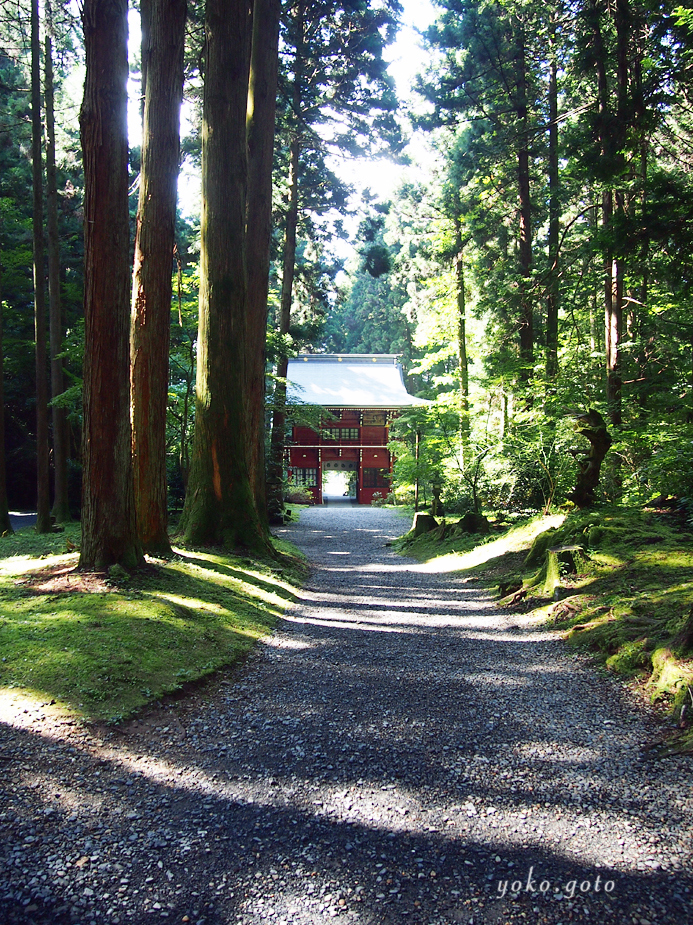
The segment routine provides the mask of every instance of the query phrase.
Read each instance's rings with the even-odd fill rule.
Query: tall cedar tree
[[[142,0],[142,71],[145,84],[142,156],[135,250],[131,329],[131,386],[134,489],[139,537],[145,552],[161,554],[171,552],[168,535],[166,441],[172,277],[180,145],[180,110],[183,86],[183,56],[186,13],[186,0]]]
[[[5,439],[4,392],[4,362],[3,339],[2,296],[2,263],[0,259],[0,535],[14,532],[9,518],[6,476]]]
[[[82,537],[80,569],[98,571],[116,563],[129,569],[142,563],[142,553],[137,534],[132,471],[129,387],[129,338],[131,271],[129,256],[127,97],[128,62],[127,57],[127,0],[85,0],[82,14],[86,57],[86,79],[80,119],[85,178],[85,355],[84,359]]]
[[[34,299],[36,386],[37,496],[37,509],[36,532],[42,533],[51,532],[50,505],[50,486],[48,424],[48,402],[44,249],[43,204],[42,129],[41,106],[40,38],[38,0],[32,0],[31,13],[31,75],[33,201]]]
[[[59,239],[54,98],[52,26],[52,10],[50,0],[45,5],[47,28],[44,47],[44,88],[46,123],[46,203],[47,209],[50,357],[53,439],[54,498],[52,512],[57,524],[69,521],[67,461],[69,439],[66,408],[56,400],[64,391],[63,361],[61,356],[63,339],[60,284],[60,243]]]
[[[314,170],[316,164],[324,166],[324,143],[317,129],[320,124],[330,123],[334,136],[333,145],[345,152],[373,152],[382,142],[397,144],[399,140],[393,113],[397,105],[392,82],[387,73],[382,54],[384,45],[394,37],[401,8],[397,0],[389,0],[383,4],[332,2],[321,0],[294,0],[286,5],[283,20],[282,56],[284,60],[283,103],[288,128],[289,150],[288,204],[286,208],[278,333],[284,338],[290,330],[299,224],[311,194],[304,189],[303,176]],[[289,358],[284,354],[278,358],[268,477],[268,509],[272,518],[280,513],[283,500],[283,462],[286,421],[286,375]],[[324,169],[319,184],[326,186]]]
[[[278,69],[278,47],[281,0],[254,0],[253,29],[249,87],[247,131],[249,158],[246,253],[247,281],[247,379],[249,472],[258,512],[264,519],[266,511],[265,465],[265,394],[268,285],[270,265],[270,246],[272,227],[272,177]]]
[[[211,544],[267,550],[267,538],[255,504],[248,471],[247,454],[249,437],[245,391],[247,351],[245,237],[247,182],[248,175],[246,130],[251,32],[250,6],[246,0],[208,0],[205,15],[205,56],[202,141],[202,195],[199,316],[195,428],[193,454],[182,520],[185,541],[198,544]]]
[[[442,0],[443,12],[439,20],[428,32],[428,39],[443,55],[442,61],[423,90],[435,107],[435,114],[425,120],[429,125],[442,124],[453,125],[468,121],[471,127],[467,134],[470,144],[476,148],[472,175],[482,176],[479,166],[482,162],[489,175],[482,180],[492,189],[514,188],[516,215],[516,262],[508,296],[514,303],[513,327],[518,331],[518,379],[526,383],[532,378],[534,363],[534,321],[532,204],[530,194],[531,144],[536,114],[536,94],[532,43],[544,30],[540,12],[523,3],[510,8],[500,3],[483,4],[474,0]]]

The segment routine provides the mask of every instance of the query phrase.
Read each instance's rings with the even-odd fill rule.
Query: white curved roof
[[[289,360],[287,376],[288,384],[288,398],[295,402],[321,405],[325,407],[354,408],[396,408],[427,404],[425,400],[410,395],[406,390],[398,355],[370,354],[363,355],[347,354],[338,355],[320,354],[309,354]]]

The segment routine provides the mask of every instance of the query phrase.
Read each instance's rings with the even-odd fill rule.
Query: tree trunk
[[[461,232],[459,195],[455,196],[455,213],[454,218],[456,255],[455,262],[457,317],[457,340],[459,391],[460,423],[459,429],[461,453],[461,469],[465,466],[470,427],[469,420],[469,378],[468,359],[466,339],[466,296],[464,266],[464,246]]]
[[[256,509],[247,466],[248,427],[245,392],[246,324],[245,230],[247,174],[246,119],[248,93],[250,9],[245,0],[207,0],[205,23],[206,49],[202,139],[202,195],[199,326],[197,367],[195,431],[192,462],[182,521],[186,541],[195,544],[212,544],[268,550],[267,538]]]
[[[421,433],[418,428],[415,435],[415,483],[414,506],[415,515],[419,509],[419,487],[420,489],[419,474],[420,448],[421,440]]]
[[[609,418],[612,425],[620,426],[622,422],[622,389],[621,356],[620,346],[622,338],[623,310],[623,264],[620,258],[614,257],[611,261],[611,275],[606,281],[606,285],[611,284],[611,294],[606,303],[605,314],[605,330],[607,346],[606,360],[607,368],[607,404],[609,411]]]
[[[31,85],[32,113],[33,231],[33,259],[36,396],[37,486],[37,510],[36,533],[46,533],[51,531],[50,503],[50,490],[47,365],[43,211],[41,88],[39,19],[38,0],[32,0],[31,11],[31,44],[32,62]]]
[[[605,422],[600,414],[594,409],[590,409],[587,414],[581,415],[576,418],[577,425],[584,425],[579,431],[591,444],[589,454],[578,461],[579,470],[575,489],[567,496],[580,508],[590,507],[595,501],[595,490],[599,481],[601,465],[612,443],[612,439],[607,430]]]
[[[4,410],[4,371],[3,367],[4,357],[2,336],[3,332],[1,274],[0,277],[0,535],[14,533],[9,516],[6,477]],[[2,265],[0,260],[0,275],[2,270]]]
[[[50,343],[51,395],[54,402],[52,408],[54,488],[54,494],[52,514],[56,523],[63,523],[71,521],[68,499],[67,468],[68,444],[69,439],[66,409],[55,403],[64,390],[63,363],[61,355],[63,335],[62,326],[60,280],[60,254],[58,220],[58,198],[57,194],[52,45],[52,26],[51,5],[48,1],[46,8],[48,31],[45,38],[44,65],[44,86],[46,121],[46,176],[47,208]]]
[[[546,374],[547,386],[551,391],[555,391],[555,384],[558,374],[558,314],[559,292],[558,259],[560,220],[558,137],[558,88],[556,50],[556,28],[554,24],[551,39],[551,54],[549,84],[549,163],[548,167],[549,183],[549,228],[548,239],[549,261],[549,275],[546,326]]]
[[[519,221],[519,251],[521,284],[520,325],[520,379],[526,383],[532,378],[534,357],[533,310],[531,288],[532,250],[529,153],[529,139],[526,76],[526,56],[523,26],[520,26],[518,37],[519,42],[517,63],[518,97],[517,109],[519,142],[518,165]]]
[[[249,155],[246,255],[247,281],[247,382],[249,442],[249,473],[258,513],[264,520],[267,509],[265,474],[265,397],[267,308],[272,222],[272,177],[278,68],[278,51],[281,0],[255,0],[248,102],[247,132]]]
[[[139,536],[144,552],[169,555],[166,452],[166,425],[169,373],[169,355],[173,260],[179,163],[179,132],[183,79],[183,51],[187,0],[142,0],[141,8],[148,24],[146,45],[142,47],[143,71],[146,75],[142,154],[134,265],[131,328],[131,406],[134,488]]]
[[[649,274],[648,263],[650,247],[649,230],[645,217],[648,171],[648,116],[643,86],[642,62],[646,55],[645,40],[643,33],[647,27],[640,21],[637,36],[637,45],[634,55],[634,77],[633,84],[634,108],[639,165],[639,195],[637,204],[640,219],[638,231],[641,237],[641,244],[639,250],[639,267],[640,283],[637,295],[639,304],[634,309],[633,329],[636,346],[635,354],[636,376],[638,381],[637,398],[641,413],[645,412],[648,400],[647,335],[646,323],[649,294]]]
[[[606,389],[610,420],[613,424],[620,425],[620,316],[622,297],[621,271],[609,237],[613,227],[614,195],[612,190],[607,189],[602,192],[601,210],[603,231],[607,240],[603,256],[605,354],[606,358]],[[592,22],[593,39],[592,43],[597,79],[600,154],[604,163],[604,174],[613,169],[613,153],[618,151],[618,141],[615,137],[609,105],[609,90],[605,50],[600,21],[600,11],[595,0],[591,0],[589,11]]]
[[[621,422],[621,395],[620,350],[622,307],[622,280],[619,261],[614,255],[611,246],[607,245],[604,260],[604,302],[606,377],[606,395],[610,421],[617,427]],[[611,191],[605,191],[602,198],[602,224],[607,236],[613,224],[613,208],[614,196]]]
[[[285,382],[288,368],[288,357],[282,353],[277,364],[277,381],[274,394],[268,484],[268,511],[271,519],[277,517],[281,514],[283,503],[283,461],[285,442],[286,412],[286,386]],[[290,326],[296,251],[296,243],[298,216],[298,197],[300,142],[296,136],[291,143],[290,158],[290,183],[289,206],[286,220],[279,328],[279,335],[288,335]]]
[[[617,0],[614,13],[617,41],[617,107],[614,142],[616,155],[615,166],[617,183],[621,188],[614,193],[614,216],[616,228],[623,228],[624,222],[626,197],[623,188],[627,181],[625,174],[625,152],[629,119],[629,56],[631,25],[631,16],[627,0]],[[612,292],[609,340],[609,349],[607,355],[607,399],[610,421],[615,427],[622,424],[622,393],[621,344],[623,328],[625,259],[615,250],[612,265]]]
[[[129,259],[127,104],[127,0],[84,0],[83,15],[86,61],[86,79],[80,119],[85,177],[85,330],[82,524],[80,569],[102,570],[116,563],[129,569],[142,563],[142,554],[137,535],[132,473],[129,389],[129,330],[131,273]]]

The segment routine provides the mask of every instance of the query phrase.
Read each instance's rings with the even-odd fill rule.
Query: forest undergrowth
[[[275,541],[280,558],[267,563],[232,555],[219,549],[195,549],[176,546],[171,559],[149,559],[146,567],[130,574],[116,565],[103,574],[77,572],[79,525],[69,525],[64,533],[37,535],[31,528],[0,539],[0,696],[26,695],[74,716],[75,720],[118,722],[166,695],[174,694],[243,659],[258,639],[268,634],[296,593],[304,568],[300,554],[283,541]]]
[[[436,571],[466,573],[469,582],[480,582],[496,594],[499,606],[528,614],[536,626],[555,628],[569,643],[592,652],[599,666],[623,679],[642,696],[661,707],[668,726],[666,748],[693,752],[693,534],[689,522],[679,513],[665,508],[604,505],[589,511],[530,516],[512,525],[489,516],[487,535],[464,532],[457,522],[440,521],[437,527],[415,538],[412,531],[397,542],[400,550],[423,561]]]

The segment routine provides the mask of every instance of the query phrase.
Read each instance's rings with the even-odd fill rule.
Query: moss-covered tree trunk
[[[82,524],[81,569],[100,570],[117,563],[127,568],[137,566],[143,559],[137,535],[132,474],[129,387],[129,333],[131,276],[129,254],[127,104],[127,0],[84,0],[83,17],[86,58],[86,79],[80,119],[85,178],[85,327]]]
[[[254,501],[247,464],[248,428],[245,393],[246,321],[245,229],[247,178],[246,120],[251,24],[249,5],[243,0],[207,0],[205,23],[206,39],[202,142],[202,192],[200,288],[195,430],[192,461],[181,525],[187,542],[198,544],[221,544],[228,547],[265,548],[268,544]]]
[[[253,29],[248,104],[247,130],[249,157],[246,254],[247,280],[247,384],[249,437],[248,450],[249,474],[259,515],[264,519],[266,515],[265,442],[265,400],[267,305],[272,223],[272,176],[278,67],[278,49],[280,10],[280,0],[254,0]]]
[[[145,74],[142,158],[134,263],[131,332],[131,385],[134,488],[139,537],[145,552],[167,555],[171,550],[168,534],[166,439],[172,274],[179,165],[179,140],[180,110],[183,86],[183,52],[187,0],[142,0],[141,10],[148,27],[143,32],[142,60]]]

